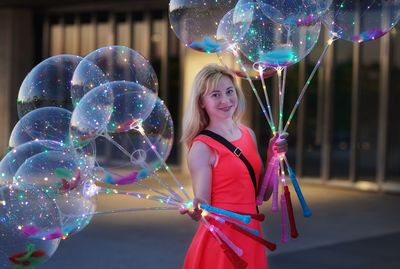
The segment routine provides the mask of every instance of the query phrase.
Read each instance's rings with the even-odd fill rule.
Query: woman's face
[[[234,113],[238,105],[238,100],[236,90],[230,78],[226,76],[222,76],[215,89],[213,89],[205,95],[201,97],[201,106],[207,113],[211,120],[221,120],[232,119]]]

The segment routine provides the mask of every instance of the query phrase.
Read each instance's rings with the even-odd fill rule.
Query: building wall
[[[21,83],[26,74],[33,67],[33,52],[34,48],[33,39],[33,28],[32,24],[33,18],[32,12],[28,10],[0,9],[0,34],[1,38],[0,47],[0,91],[1,95],[0,102],[0,156],[4,156],[7,151],[8,145],[8,140],[12,129],[18,120],[16,103],[18,90]]]
[[[400,25],[387,35],[377,40],[360,44],[339,40],[334,42],[317,72],[289,129],[289,161],[300,177],[308,181],[354,188],[391,191],[399,189],[400,177],[399,154],[400,150],[399,107],[397,103],[400,96],[400,54]],[[5,38],[0,51],[0,79],[4,98],[0,98],[1,124],[5,127],[0,130],[0,154],[4,155],[11,127],[16,123],[15,102],[19,85],[33,63],[55,54],[72,53],[83,55],[98,47],[116,44],[132,47],[147,57],[156,69],[160,82],[160,96],[165,100],[173,115],[175,123],[175,145],[169,161],[186,171],[186,149],[179,144],[180,125],[194,76],[205,63],[218,62],[217,56],[192,51],[183,47],[169,28],[166,0],[158,5],[153,2],[148,6],[127,2],[120,4],[105,1],[98,5],[51,7],[40,10],[0,10],[1,33]],[[288,69],[285,102],[285,116],[286,118],[326,43],[328,36],[323,32],[316,47],[306,59]],[[248,101],[248,109],[244,121],[254,129],[258,136],[260,153],[264,157],[268,140],[271,135],[257,102],[246,81],[242,80]],[[277,108],[277,79],[268,79],[266,83],[271,100]],[[112,149],[106,146],[101,156],[112,157]],[[261,82],[255,82],[256,87],[261,90]],[[37,29],[32,29],[33,21],[37,22]]]

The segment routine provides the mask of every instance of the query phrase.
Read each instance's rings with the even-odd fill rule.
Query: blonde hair
[[[245,109],[245,98],[241,89],[236,83],[234,74],[228,68],[215,64],[209,64],[202,68],[198,73],[193,81],[191,94],[184,114],[183,121],[181,142],[185,143],[186,145],[190,146],[193,140],[198,134],[201,131],[207,127],[209,123],[209,117],[204,109],[201,108],[201,98],[212,90],[215,89],[221,78],[224,76],[228,77],[232,82],[235,88],[238,99],[238,105],[233,115],[233,120],[237,123],[239,123]]]

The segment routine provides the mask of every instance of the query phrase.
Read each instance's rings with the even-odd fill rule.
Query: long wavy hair
[[[193,139],[197,136],[199,132],[206,128],[209,124],[209,117],[205,110],[201,106],[201,98],[216,88],[221,78],[224,76],[228,77],[233,83],[238,99],[238,105],[233,114],[233,120],[237,123],[239,123],[245,109],[245,98],[241,89],[236,83],[234,74],[227,68],[217,64],[209,64],[202,68],[196,76],[192,85],[192,89],[188,104],[185,111],[183,119],[183,126],[181,141],[189,147],[192,143]]]

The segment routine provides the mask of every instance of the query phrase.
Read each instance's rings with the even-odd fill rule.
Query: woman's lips
[[[233,106],[228,106],[226,107],[222,107],[218,109],[224,111],[226,112],[229,111],[232,107]]]

